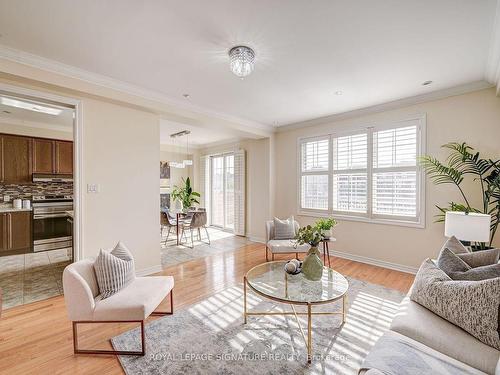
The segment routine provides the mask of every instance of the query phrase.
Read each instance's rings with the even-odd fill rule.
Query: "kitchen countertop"
[[[33,210],[31,209],[26,209],[22,208],[20,209],[16,209],[11,205],[0,205],[0,213],[15,212],[29,212]]]

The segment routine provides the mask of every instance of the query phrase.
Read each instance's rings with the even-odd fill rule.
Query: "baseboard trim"
[[[163,269],[162,265],[160,264],[158,265],[157,265],[146,268],[140,270],[136,270],[136,275],[140,277],[145,276],[161,272]]]
[[[398,271],[413,274],[417,274],[418,268],[408,266],[390,262],[380,260],[368,257],[353,254],[334,250],[330,250],[329,253],[333,256],[363,263],[377,266],[394,270]]]
[[[265,244],[266,243],[265,239],[260,237],[249,235],[247,235],[247,237],[250,241],[254,242],[261,243]]]

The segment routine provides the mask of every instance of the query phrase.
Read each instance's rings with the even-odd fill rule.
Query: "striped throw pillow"
[[[101,249],[99,254],[94,263],[94,269],[95,271],[101,299],[104,299],[109,297],[116,293],[130,283],[135,277],[134,261],[131,253],[120,241],[110,253]]]

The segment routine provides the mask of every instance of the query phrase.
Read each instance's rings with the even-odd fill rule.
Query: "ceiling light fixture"
[[[189,99],[190,97],[190,95],[188,94],[183,94],[183,96],[185,99]]]
[[[229,51],[230,65],[230,69],[234,74],[242,79],[252,73],[254,67],[255,53],[250,47],[244,46],[235,46]]]
[[[341,95],[344,93],[341,91],[336,91],[335,94],[336,95],[340,96]]]
[[[57,116],[57,115],[61,114],[62,110],[57,108],[42,105],[27,101],[23,101],[6,97],[0,97],[0,103],[7,106],[28,110],[46,114],[53,115]]]
[[[426,86],[431,84],[434,82],[431,80],[426,80],[428,81],[424,81],[422,84],[422,86]]]

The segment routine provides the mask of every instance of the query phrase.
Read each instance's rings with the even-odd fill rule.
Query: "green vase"
[[[323,270],[323,263],[320,257],[319,251],[317,247],[311,247],[306,257],[303,262],[302,267],[302,272],[305,278],[312,281],[317,281],[322,278]]]

